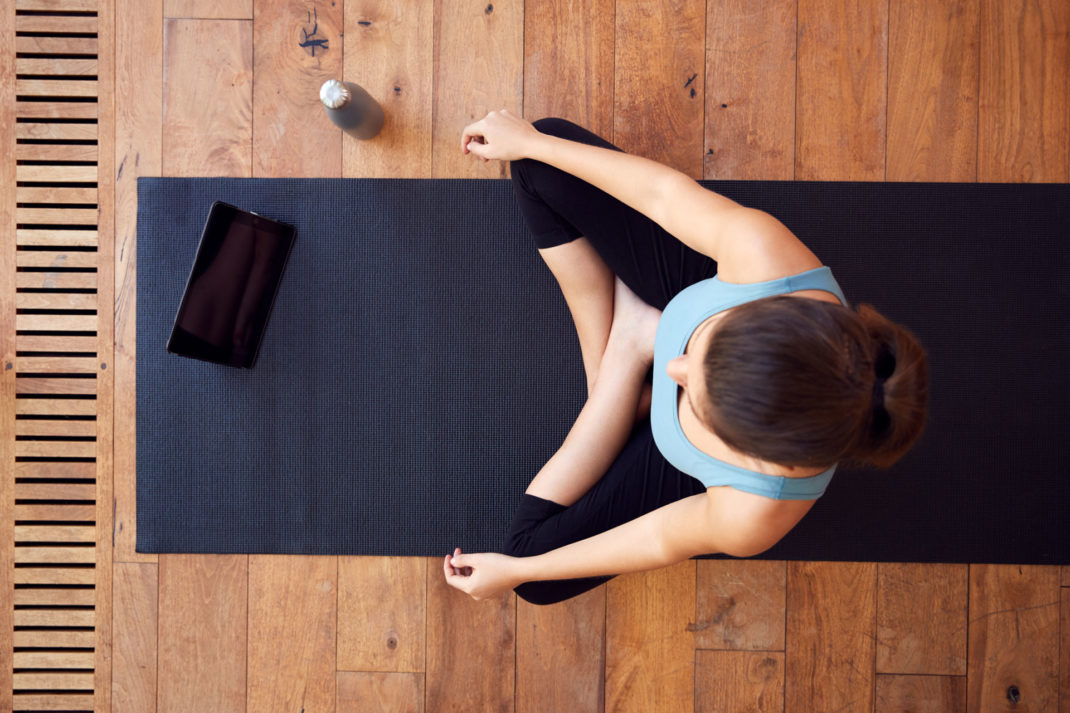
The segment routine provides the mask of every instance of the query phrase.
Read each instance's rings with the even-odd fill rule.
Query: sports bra
[[[668,361],[683,354],[691,335],[702,322],[713,315],[739,305],[766,297],[807,290],[822,290],[833,294],[846,306],[846,299],[828,267],[821,267],[788,277],[758,283],[736,284],[723,282],[716,276],[691,285],[676,295],[664,309],[657,328],[655,343],[651,416],[651,426],[655,443],[668,462],[681,471],[699,480],[705,487],[724,486],[774,499],[812,500],[823,494],[836,469],[835,465],[820,474],[803,478],[793,478],[763,474],[724,462],[701,451],[688,440],[680,425],[678,408],[678,386],[665,372]]]

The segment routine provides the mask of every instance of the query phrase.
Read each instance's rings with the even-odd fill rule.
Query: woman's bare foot
[[[654,345],[657,326],[661,316],[661,311],[649,305],[631,291],[620,279],[616,277],[614,295],[614,315],[607,346],[607,352],[612,349],[623,355],[628,354],[648,367],[653,361]]]

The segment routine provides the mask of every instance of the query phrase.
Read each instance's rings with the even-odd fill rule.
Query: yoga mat
[[[169,552],[442,555],[457,545],[469,551],[498,550],[522,491],[563,438],[583,403],[585,387],[577,340],[562,296],[531,243],[507,182],[474,180],[174,179],[139,179],[137,365],[138,551]],[[1065,403],[1069,392],[1070,187],[1064,185],[706,182],[707,187],[776,215],[830,266],[851,302],[867,302],[914,329],[930,353],[931,409],[928,429],[913,451],[890,470],[841,468],[810,514],[764,557],[783,559],[1070,564]],[[169,355],[164,348],[209,207],[217,199],[298,226],[297,239],[255,368],[248,372]]]

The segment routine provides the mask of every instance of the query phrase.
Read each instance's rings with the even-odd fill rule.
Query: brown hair
[[[888,467],[908,451],[924,430],[928,398],[926,354],[913,333],[890,321],[868,305],[859,305],[855,311],[833,303],[797,297],[777,296],[746,303],[730,311],[717,325],[703,364],[708,393],[703,419],[730,448],[772,463],[793,466],[829,466],[842,460]]]

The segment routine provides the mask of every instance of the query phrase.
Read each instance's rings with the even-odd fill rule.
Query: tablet
[[[175,354],[236,367],[251,368],[255,362],[268,320],[295,237],[295,227],[216,201],[211,207],[166,349]]]

